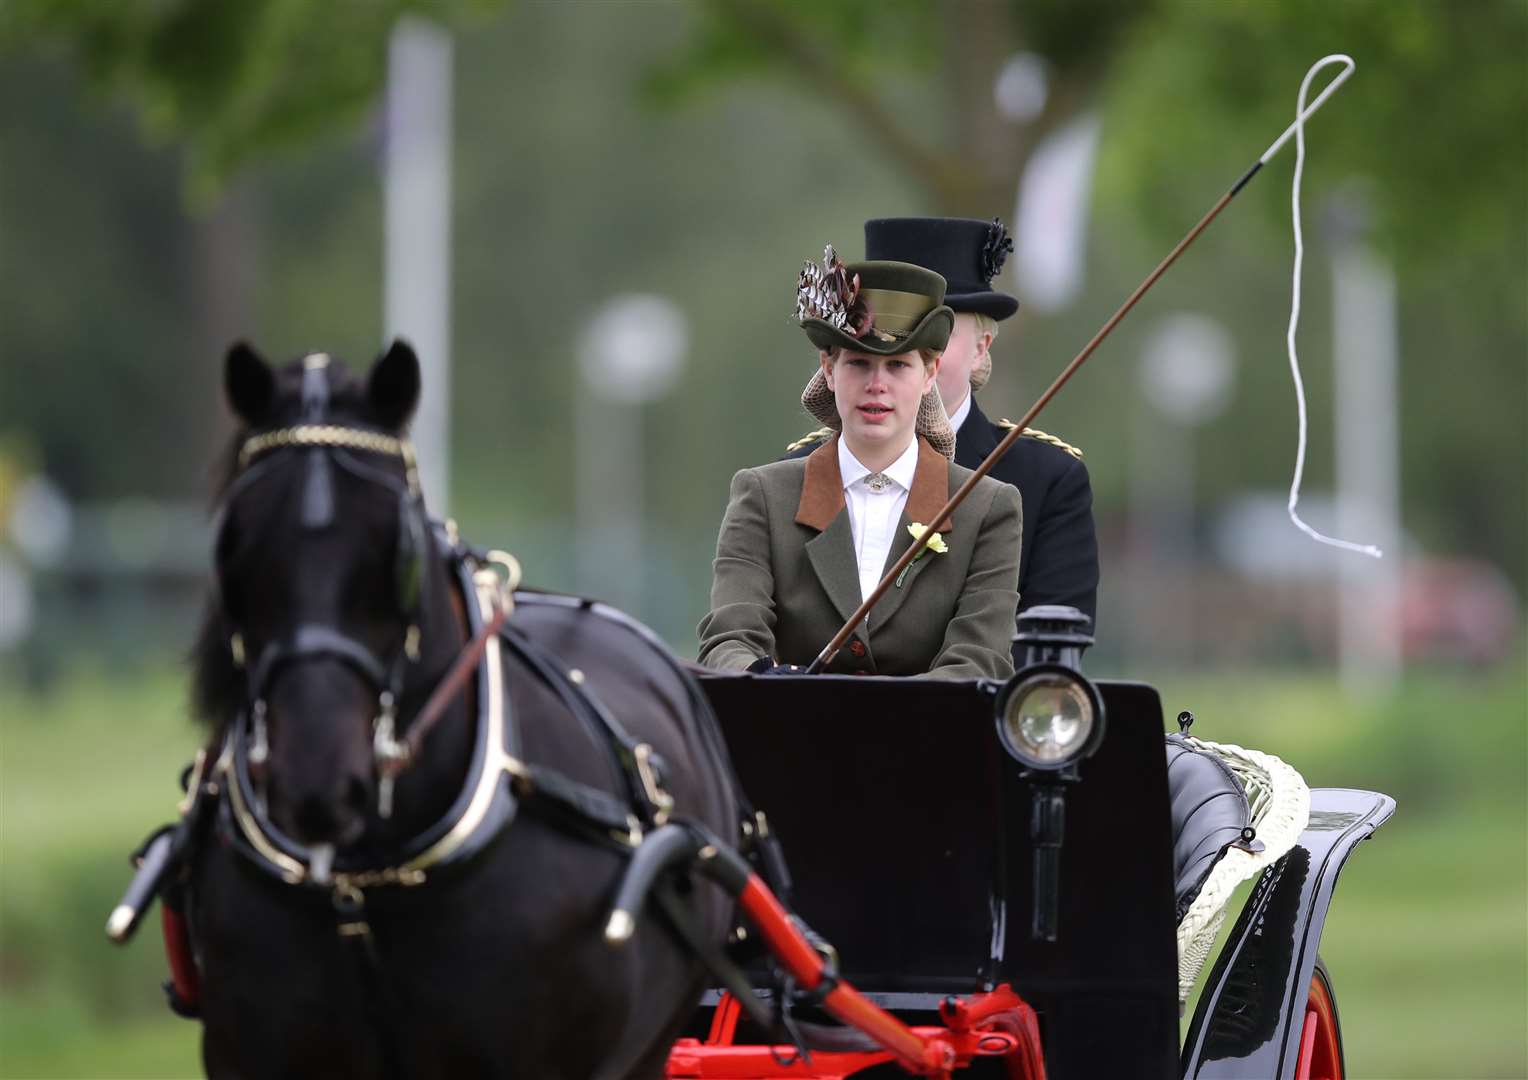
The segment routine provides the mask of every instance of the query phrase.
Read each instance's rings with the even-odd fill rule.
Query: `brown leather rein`
[[[520,563],[512,556],[502,551],[491,551],[485,556],[483,573],[496,573],[489,567],[498,566],[504,569],[500,590],[500,600],[493,615],[467,644],[435,687],[404,735],[396,740],[387,740],[377,747],[378,770],[385,780],[394,780],[416,761],[426,739],[464,688],[480,662],[489,643],[501,630],[514,608],[513,594],[521,579]]]

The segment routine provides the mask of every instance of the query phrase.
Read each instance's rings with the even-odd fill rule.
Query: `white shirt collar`
[[[910,491],[917,467],[919,443],[916,434],[905,450],[884,472],[905,491]],[[869,475],[872,471],[861,463],[848,449],[845,440],[840,436],[837,449],[841,478],[845,489]]]
[[[963,399],[961,404],[953,414],[949,416],[949,423],[952,431],[958,435],[960,428],[969,414],[973,399],[973,394],[968,390]]]

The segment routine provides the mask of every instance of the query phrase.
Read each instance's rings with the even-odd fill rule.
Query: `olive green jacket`
[[[835,437],[805,459],[790,459],[740,471],[733,477],[729,503],[719,534],[709,612],[699,625],[700,663],[717,669],[742,670],[766,655],[782,663],[808,665],[851,616],[862,598]],[[984,477],[940,530],[947,551],[926,550],[879,600],[862,629],[842,648],[828,670],[833,673],[1005,678],[1013,672],[1010,647],[1016,608],[1022,505],[1016,488]],[[918,462],[906,506],[885,566],[888,570],[913,542],[908,524],[927,524],[971,471],[949,462],[920,438]]]

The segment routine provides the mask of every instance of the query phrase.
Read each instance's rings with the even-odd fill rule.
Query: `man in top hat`
[[[956,312],[955,327],[943,353],[937,383],[957,437],[954,461],[967,468],[976,468],[1014,425],[1009,420],[990,421],[973,399],[991,375],[991,350],[1001,323],[1019,309],[1017,298],[993,289],[991,283],[1014,244],[999,221],[946,218],[882,218],[865,222],[866,260],[899,260],[932,269],[948,280],[945,303]],[[1047,604],[1068,604],[1095,618],[1099,572],[1090,480],[1081,451],[1044,432],[1029,427],[988,474],[1020,489],[1023,510],[1019,584],[1020,610]],[[828,430],[820,429],[787,447],[789,457],[809,455]]]

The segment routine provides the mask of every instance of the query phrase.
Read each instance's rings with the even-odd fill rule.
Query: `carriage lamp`
[[[1080,671],[1082,653],[1094,641],[1087,631],[1091,620],[1075,608],[1046,605],[1020,613],[1016,642],[1024,646],[1024,662],[1014,677],[999,691],[995,704],[996,733],[1006,752],[1023,767],[1018,776],[1028,784],[1031,801],[1030,837],[1033,845],[1032,940],[1050,942],[1058,940],[1061,847],[1064,835],[1066,785],[1079,779],[1078,765],[1099,749],[1106,726],[1102,699],[1096,687]]]
[[[999,709],[999,734],[1006,750],[1027,768],[1039,770],[1063,769],[1077,761],[1091,744],[1101,710],[1095,704],[1096,690],[1082,678],[1058,666],[1045,666],[1038,669],[1026,669],[1026,676],[1005,691]]]
[[[1024,662],[1017,673],[999,692],[995,704],[998,737],[1007,752],[1028,770],[1068,774],[1066,778],[1075,779],[1075,765],[1095,752],[1104,734],[1104,710],[1098,690],[1080,671],[1082,653],[1094,640],[1086,631],[1091,620],[1075,608],[1057,605],[1043,605],[1021,612],[1015,641],[1024,646]]]

